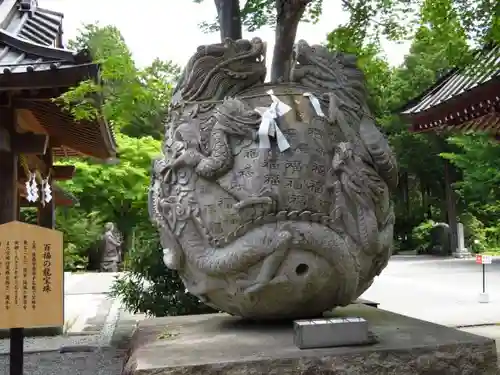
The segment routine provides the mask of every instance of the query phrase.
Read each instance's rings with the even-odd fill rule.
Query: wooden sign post
[[[23,352],[24,328],[34,328],[60,326],[64,326],[63,241],[62,232],[16,221],[0,225],[0,329],[10,329],[10,375],[23,375]]]

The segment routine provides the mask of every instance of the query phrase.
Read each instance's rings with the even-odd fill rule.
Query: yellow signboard
[[[51,327],[64,325],[63,237],[61,232],[25,223],[14,221],[0,226],[0,329],[19,328]]]

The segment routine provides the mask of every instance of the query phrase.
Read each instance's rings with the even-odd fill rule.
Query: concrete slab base
[[[335,310],[329,317],[361,317],[368,321],[372,332],[376,338],[376,344],[361,346],[300,350],[293,343],[293,322],[258,323],[245,321],[225,314],[219,314],[146,319],[139,324],[132,341],[128,359],[124,368],[124,375],[288,375],[333,375],[340,374],[359,375],[390,374],[407,375],[411,374],[484,375],[498,374],[495,341],[491,339],[407,317],[372,307],[357,304]]]

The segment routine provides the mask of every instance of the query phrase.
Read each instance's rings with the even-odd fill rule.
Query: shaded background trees
[[[466,226],[468,243],[479,238],[484,249],[500,251],[500,171],[498,164],[500,149],[497,142],[484,135],[418,134],[409,133],[407,124],[398,116],[398,110],[409,100],[417,96],[452,66],[467,62],[471,51],[485,42],[499,41],[499,20],[494,7],[497,2],[486,0],[391,0],[346,0],[341,4],[350,14],[349,21],[333,30],[325,42],[330,49],[353,53],[359,56],[359,64],[365,73],[371,98],[370,104],[381,128],[388,137],[400,163],[400,185],[394,196],[397,217],[395,233],[396,251],[409,250],[425,247],[430,221],[446,221],[444,178],[444,157],[452,163],[451,173],[458,179],[454,187],[458,193],[460,216]],[[186,293],[175,272],[167,269],[162,262],[162,253],[155,228],[149,222],[146,203],[151,160],[160,150],[164,119],[172,89],[179,74],[179,68],[170,61],[155,61],[147,68],[137,69],[120,31],[111,26],[86,25],[71,46],[88,47],[102,67],[103,87],[87,81],[62,97],[60,103],[72,111],[76,118],[92,117],[102,113],[113,126],[118,141],[120,160],[118,164],[108,165],[97,164],[91,160],[62,162],[76,164],[77,170],[75,178],[64,185],[80,202],[78,207],[57,209],[57,225],[65,234],[65,249],[68,269],[84,265],[102,231],[105,221],[115,222],[124,236],[127,253],[125,265],[128,273],[115,284],[115,293],[121,296],[131,309],[158,315],[203,312],[209,310]],[[296,26],[298,18],[313,23],[319,16],[330,17],[335,15],[321,15],[322,2],[318,0],[289,1],[290,7],[285,9],[281,1],[269,0],[213,0],[218,12],[218,20],[201,26],[209,30],[219,29],[221,37],[239,38],[245,30],[255,30],[264,25],[276,25],[277,39],[272,79],[284,80],[295,36],[293,32],[282,33],[285,27]],[[380,47],[382,38],[412,41],[411,50],[401,66],[392,67],[385,58]],[[295,26],[286,24],[285,17],[292,17]]]

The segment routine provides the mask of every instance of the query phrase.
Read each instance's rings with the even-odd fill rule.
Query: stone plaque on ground
[[[337,318],[328,318],[300,320],[294,321],[294,342],[297,347],[301,349],[322,348],[359,345],[366,345],[371,343],[367,322],[365,319],[357,317],[341,317]]]

